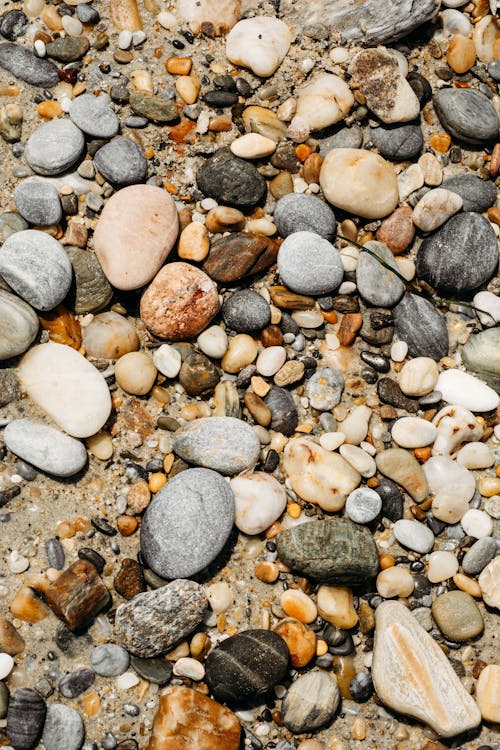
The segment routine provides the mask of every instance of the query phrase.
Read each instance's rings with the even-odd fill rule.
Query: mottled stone
[[[46,602],[52,610],[68,627],[72,632],[80,632],[92,623],[94,619],[110,602],[110,595],[93,565],[86,560],[78,560],[67,568],[56,580],[49,585],[44,594]]]
[[[147,176],[147,163],[140,145],[126,138],[118,137],[99,149],[94,157],[94,163],[97,169],[109,182],[121,186],[131,185],[145,181]]]
[[[84,138],[82,132],[68,119],[55,119],[39,126],[32,134],[28,140],[24,154],[27,163],[37,174],[50,176],[60,174],[70,168],[80,157],[84,148]]]
[[[57,38],[46,44],[47,55],[59,61],[66,63],[77,61],[85,55],[90,46],[89,40],[83,36],[76,37],[68,36]]]
[[[260,449],[259,441],[255,432],[249,425],[241,420],[231,417],[209,417],[195,420],[183,426],[175,433],[173,441],[173,449],[178,456],[190,463],[217,471],[223,474],[232,475],[253,467],[257,462]]]
[[[97,257],[94,253],[72,246],[66,246],[65,250],[69,257],[73,268],[74,280],[69,293],[69,300],[70,306],[76,314],[95,313],[107,306],[112,299],[113,291],[104,273],[101,265]]]
[[[179,119],[179,111],[174,100],[167,99],[147,93],[143,91],[137,91],[130,94],[130,105],[132,109],[136,114],[141,115],[156,123],[173,123]]]
[[[15,369],[3,368],[0,371],[0,407],[8,404],[19,399],[20,395],[19,386],[19,382]]]
[[[421,153],[423,145],[423,134],[420,125],[409,124],[407,125],[398,125],[390,127],[370,127],[370,138],[373,144],[384,158],[397,162],[401,162],[411,160],[415,158]]]
[[[462,642],[478,636],[483,632],[484,624],[480,610],[471,595],[463,591],[456,591],[448,592],[436,598],[433,603],[431,609],[433,618],[444,636],[455,642]]]
[[[301,734],[307,732],[312,732],[328,724],[332,721],[340,701],[340,693],[338,685],[335,679],[325,672],[319,671],[313,671],[302,675],[291,685],[283,699],[281,711],[283,723],[289,730],[296,734]]]
[[[447,178],[442,182],[441,187],[456,193],[463,199],[463,211],[482,213],[495,204],[497,193],[495,186],[491,181],[484,180],[473,174],[460,174]]]
[[[58,689],[61,695],[68,699],[73,699],[81,695],[89,689],[95,683],[95,674],[93,670],[89,669],[81,669],[64,676],[58,683]]]
[[[249,233],[234,233],[217,239],[211,243],[209,254],[203,266],[203,270],[213,279],[222,283],[227,284],[265,270],[276,262],[279,246],[276,241],[266,237]]]
[[[17,209],[26,221],[34,225],[45,226],[56,224],[62,219],[62,210],[58,192],[54,186],[46,182],[26,180],[20,183],[16,188],[13,196]]]
[[[479,377],[483,380],[498,393],[500,392],[500,328],[494,327],[470,336],[462,350],[462,359],[467,368],[478,373]]]
[[[500,125],[499,117],[488,97],[479,91],[473,89],[448,87],[441,89],[434,94],[433,99],[434,109],[444,128],[453,136],[460,140],[473,144],[483,144],[491,142],[498,138],[498,132]]]
[[[126,650],[121,647],[111,643],[97,645],[92,651],[90,655],[90,664],[93,670],[99,675],[106,677],[113,677],[121,675],[128,669],[130,658]]]
[[[56,703],[48,706],[42,738],[43,745],[48,750],[79,750],[83,742],[85,733],[85,729],[83,721],[79,713],[75,709],[65,705]]]
[[[428,492],[428,484],[424,473],[419,463],[411,453],[401,448],[392,448],[381,452],[377,455],[376,460],[377,467],[379,471],[397,484],[404,488],[413,498],[417,502],[423,502],[427,496]]]
[[[15,295],[0,288],[0,361],[14,357],[26,351],[36,336],[39,328],[38,318],[32,307]]]
[[[215,365],[208,357],[203,354],[193,350],[186,355],[183,359],[179,374],[179,382],[190,396],[198,396],[212,393],[219,382],[221,377],[219,369]]]
[[[253,165],[247,161],[234,156],[229,149],[220,149],[215,155],[203,163],[197,174],[197,183],[200,190],[206,195],[215,199],[220,203],[242,209],[249,209],[261,204],[267,192],[267,186],[264,179]]]
[[[226,298],[222,307],[222,314],[225,322],[229,329],[239,332],[252,332],[261,330],[271,323],[271,311],[268,303],[259,293],[252,289],[244,289],[232,294]]]
[[[15,419],[6,426],[4,433],[4,439],[7,446],[14,454],[36,467],[50,474],[57,476],[72,476],[81,470],[87,462],[87,453],[83,444],[50,426],[27,419]]]
[[[344,377],[340,371],[332,368],[323,367],[316,370],[316,371],[306,383],[306,395],[312,408],[322,411],[329,411],[335,407],[340,401],[344,387]]]
[[[448,355],[448,335],[445,317],[439,313],[429,301],[414,294],[407,293],[393,310],[396,332],[399,339],[407,343],[409,354],[414,357],[424,356],[437,360]]]
[[[113,585],[116,592],[125,598],[129,600],[138,594],[146,591],[146,583],[141,565],[135,560],[131,558],[124,558],[122,561],[113,581]],[[129,500],[129,508],[131,504]]]
[[[326,203],[313,195],[291,193],[284,196],[277,201],[274,211],[274,219],[280,236],[284,238],[293,233],[300,232],[313,232],[330,241],[335,237],[336,221],[334,213]]]
[[[35,690],[28,688],[22,688],[15,691],[10,699],[7,715],[7,737],[14,750],[32,750],[37,744],[41,736],[46,716],[46,705],[44,700]]]
[[[45,88],[52,88],[59,82],[59,78],[57,66],[50,61],[37,56],[30,50],[25,47],[11,43],[4,43],[0,45],[0,67],[9,72],[17,78],[34,86]]]

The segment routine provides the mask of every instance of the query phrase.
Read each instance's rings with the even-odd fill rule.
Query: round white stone
[[[429,490],[435,494],[444,490],[453,491],[458,499],[462,499],[467,502],[471,500],[475,492],[476,486],[474,475],[465,468],[448,457],[442,456],[433,456],[423,464],[423,470],[428,482]]]
[[[329,451],[335,451],[338,447],[344,443],[345,437],[342,432],[328,432],[322,434],[319,439],[319,442],[322,447]]]
[[[235,139],[231,144],[230,148],[233,154],[241,158],[248,159],[252,159],[261,158],[273,154],[276,149],[276,142],[271,139],[256,133],[248,133]]]
[[[431,392],[434,388],[438,379],[439,371],[437,364],[434,360],[428,357],[417,357],[406,362],[400,372],[399,377],[399,385],[404,394],[413,397],[419,397]]]
[[[216,359],[221,359],[227,351],[228,345],[228,338],[224,329],[219,326],[215,325],[208,328],[199,335],[197,339],[197,343],[202,352],[209,357]]]
[[[466,534],[478,539],[481,538],[491,536],[493,532],[493,519],[485,512],[478,509],[469,509],[462,518],[460,523]]]
[[[390,353],[391,359],[395,362],[402,362],[405,358],[408,352],[408,344],[404,341],[397,341],[392,344]]]
[[[427,577],[433,583],[441,582],[453,577],[458,571],[459,566],[457,558],[452,552],[439,550],[441,551],[433,552],[429,555]]]
[[[272,346],[263,349],[256,361],[257,372],[264,377],[271,377],[283,366],[286,360],[286,350],[281,346]]]
[[[292,35],[288,26],[282,21],[273,17],[257,16],[239,21],[232,29],[226,38],[226,55],[232,63],[248,68],[257,76],[268,77],[275,72],[288,52],[292,39]]]
[[[284,488],[272,475],[261,472],[255,472],[251,474],[244,474],[234,478],[230,482],[230,486],[233,492],[235,504],[235,524],[239,530],[246,534],[253,535],[261,533],[273,523],[281,514],[286,506],[286,494]]]
[[[375,491],[367,487],[360,487],[351,492],[346,501],[345,510],[348,517],[355,523],[366,524],[374,520],[380,513],[382,506],[382,501],[380,495]]]
[[[436,389],[441,392],[443,400],[451,404],[458,404],[474,412],[481,412],[490,411],[496,409],[500,402],[500,397],[492,388],[488,386],[476,377],[470,374],[457,369],[451,369],[441,373],[438,378],[436,385]]]
[[[10,654],[4,653],[0,653],[0,680],[4,679],[9,675],[13,668],[14,664],[14,660]]]
[[[393,533],[398,542],[409,549],[422,554],[428,553],[432,550],[434,543],[434,534],[428,527],[418,521],[412,520],[400,519],[393,525]]]
[[[484,326],[491,327],[495,325],[495,323],[500,322],[500,297],[491,292],[485,291],[481,291],[476,294],[473,299],[473,303],[478,310],[477,314],[481,322]]]
[[[178,374],[180,370],[182,361],[181,358],[181,354],[173,347],[167,344],[163,344],[153,351],[153,361],[157,369],[164,375],[169,378],[175,378]]]
[[[205,670],[203,664],[196,659],[189,657],[182,657],[174,664],[173,673],[177,676],[186,677],[195,681],[201,681],[205,675]]]
[[[430,445],[434,442],[437,432],[436,426],[426,420],[416,417],[403,417],[395,422],[392,428],[391,433],[393,439],[400,447],[414,449],[412,448],[424,447]]]
[[[302,89],[298,96],[296,114],[304,119],[311,131],[321,130],[338,122],[346,116],[354,103],[354,98],[347,83],[338,76],[326,73],[321,75]]]
[[[457,462],[466,468],[474,470],[489,468],[495,464],[495,457],[493,452],[486,443],[478,442],[470,442],[459,450],[456,457]]]

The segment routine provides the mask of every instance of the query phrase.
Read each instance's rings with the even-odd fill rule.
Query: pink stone
[[[392,214],[382,221],[382,223],[376,234],[377,240],[386,244],[394,255],[398,255],[406,250],[412,241],[415,235],[415,228],[412,219],[412,209],[408,206],[403,206],[396,209]]]

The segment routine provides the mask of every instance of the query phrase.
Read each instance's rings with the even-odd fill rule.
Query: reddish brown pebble
[[[283,343],[283,334],[280,328],[276,325],[271,325],[261,331],[261,342],[264,347],[279,346]]]
[[[306,625],[296,619],[290,617],[282,620],[278,623],[274,630],[286,643],[290,653],[291,664],[295,667],[303,667],[310,662],[316,653],[316,635],[313,630]]]
[[[243,234],[238,232],[228,236],[220,238],[211,244],[210,252],[204,264],[203,268],[210,277],[222,283],[229,283],[263,271],[276,262],[279,245],[276,241],[259,235]]]
[[[314,183],[319,185],[319,175],[323,159],[319,153],[311,153],[306,159],[303,166],[303,179],[309,184]]]
[[[314,298],[295,293],[283,286],[276,285],[269,288],[269,292],[273,303],[278,307],[285,309],[300,310],[308,310],[314,307],[316,302]]]
[[[24,640],[15,627],[8,619],[2,617],[0,620],[0,652],[6,653],[12,656],[14,656],[20,653],[24,650],[25,644]]]
[[[363,321],[362,315],[359,313],[348,313],[343,316],[339,330],[337,335],[341,346],[350,346],[353,342],[362,325]]]
[[[146,585],[141,565],[137,561],[130,558],[125,558],[122,562],[119,570],[114,580],[114,588],[120,595],[127,599],[131,599],[138,594],[146,591]]]
[[[120,534],[125,537],[131,536],[135,532],[138,527],[139,522],[137,518],[129,516],[120,516],[117,520],[117,527]]]
[[[110,600],[110,595],[99,576],[95,567],[89,562],[85,560],[78,560],[63,572],[56,581],[47,588],[45,595],[47,603],[54,613],[73,631],[79,631],[90,625],[99,612],[107,606]]]
[[[403,206],[398,208],[388,217],[382,221],[381,225],[376,233],[376,239],[381,242],[385,243],[394,255],[398,255],[405,251],[412,241],[415,235],[415,227],[412,220],[412,209],[408,206]]]

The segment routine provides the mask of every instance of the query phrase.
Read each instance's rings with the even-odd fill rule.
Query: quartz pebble
[[[353,603],[353,597],[351,589],[346,587],[321,585],[317,592],[317,599],[318,613],[322,619],[328,622],[334,626],[341,629],[349,629],[353,627],[357,624],[359,618]]]
[[[466,502],[470,501],[474,494],[476,488],[475,481],[473,474],[450,458],[445,456],[432,456],[424,465],[423,470],[428,483],[429,491],[440,497],[442,492],[453,492],[455,496],[456,501],[461,500]]]
[[[458,404],[474,412],[482,412],[489,411],[496,408],[500,402],[500,397],[493,389],[481,382],[482,381],[470,374],[457,369],[454,369],[445,371],[440,374],[435,387],[440,391],[444,400],[451,404]]]
[[[297,100],[296,115],[304,119],[310,131],[321,130],[338,122],[346,117],[354,103],[354,98],[346,82],[337,75],[327,74],[322,74],[306,85],[299,93]]]
[[[376,458],[377,467],[380,472],[404,488],[413,498],[417,502],[423,502],[427,496],[428,490],[428,483],[424,472],[414,457],[408,452],[400,448],[392,448],[378,454]]]
[[[89,325],[83,328],[83,342],[88,356],[100,358],[117,360],[130,352],[135,352],[139,347],[139,339],[132,323],[124,316],[112,311],[108,311],[94,316]]]
[[[428,527],[417,521],[401,519],[394,523],[393,532],[398,542],[404,546],[412,550],[421,554],[425,554],[433,548],[434,542],[434,535]]]
[[[233,154],[238,157],[246,159],[253,159],[260,158],[271,155],[276,150],[276,144],[273,140],[261,135],[257,133],[248,133],[233,140],[230,148]]]
[[[357,489],[350,493],[346,500],[345,509],[346,515],[353,521],[357,523],[364,524],[370,523],[378,516],[382,507],[382,501],[379,495],[373,490],[364,487]]]
[[[483,601],[489,606],[500,610],[500,555],[497,555],[486,565],[479,576],[478,581],[481,589]]]
[[[290,30],[284,22],[275,18],[263,16],[258,16],[240,21],[235,25],[228,35],[226,41],[226,55],[231,62],[239,66],[250,68],[255,75],[263,77],[270,77],[280,65],[288,51],[292,38]]]
[[[436,386],[439,375],[439,370],[435,361],[429,357],[415,357],[404,364],[399,375],[399,384],[401,389],[405,395],[413,397],[423,396],[432,391]]]
[[[144,352],[130,352],[123,355],[115,364],[115,377],[118,385],[126,392],[136,395],[145,395],[150,391],[156,379],[157,373],[157,369],[154,364],[152,358]]]
[[[87,452],[81,443],[48,425],[37,423],[29,419],[18,419],[9,423],[4,431],[4,439],[7,446],[13,453],[40,469],[56,476],[72,476],[81,470],[87,461]]]
[[[259,534],[267,528],[281,515],[286,505],[286,493],[278,481],[271,475],[260,472],[256,472],[247,475],[243,474],[230,480],[230,486],[234,496],[235,514],[235,523],[239,530],[250,535]]]
[[[424,195],[416,205],[413,212],[413,221],[416,226],[424,232],[431,232],[435,230],[462,208],[463,202],[461,197],[457,194],[443,188],[435,188]]]
[[[493,531],[493,522],[490,516],[484,511],[478,509],[470,508],[463,516],[460,521],[462,527],[467,534],[477,539],[490,536]]]
[[[206,329],[198,336],[197,343],[202,352],[208,356],[217,359],[221,359],[227,351],[228,343],[227,335],[223,328],[214,325]]]
[[[427,578],[433,583],[441,582],[453,577],[458,572],[458,561],[453,553],[446,551],[438,551],[430,553],[428,560]]]
[[[392,566],[381,571],[378,575],[376,581],[376,587],[379,594],[386,599],[397,597],[409,597],[413,592],[415,583],[412,574],[403,568],[396,566]]]
[[[402,448],[412,448],[424,447],[432,444],[436,438],[437,430],[433,424],[423,419],[415,417],[403,417],[397,420],[391,430],[391,435],[394,441]]]
[[[500,666],[493,664],[488,664],[482,671],[479,676],[476,688],[476,700],[484,720],[494,723],[500,723],[500,705],[498,700],[498,696],[500,689]]]

